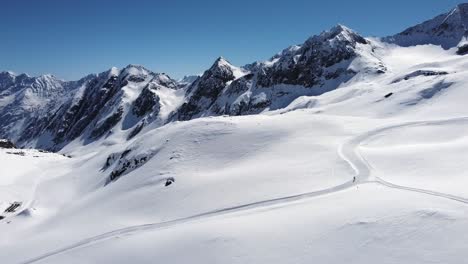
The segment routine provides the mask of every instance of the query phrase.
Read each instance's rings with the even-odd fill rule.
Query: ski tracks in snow
[[[381,128],[356,136],[340,146],[338,150],[340,157],[344,160],[352,167],[355,172],[353,179],[340,185],[327,189],[279,198],[261,201],[230,207],[219,209],[183,218],[162,222],[127,227],[108,232],[92,237],[85,239],[65,247],[51,251],[23,262],[23,264],[35,263],[56,255],[87,246],[124,235],[129,235],[147,231],[153,231],[159,229],[163,229],[186,223],[204,220],[229,214],[259,209],[276,208],[298,201],[310,198],[321,196],[338,192],[360,184],[373,183],[379,184],[391,188],[434,196],[468,204],[468,199],[448,194],[428,190],[402,186],[391,183],[372,175],[372,167],[363,156],[359,153],[359,146],[371,138],[383,132],[400,128],[412,126],[431,125],[438,125],[447,123],[468,122],[468,117],[457,118],[441,120],[408,122]]]
[[[384,132],[405,127],[429,125],[439,125],[463,122],[468,122],[468,117],[460,117],[460,118],[426,121],[417,121],[404,123],[385,127],[362,134],[350,140],[341,146],[339,150],[340,156],[349,163],[349,164],[356,172],[356,183],[376,183],[391,188],[434,196],[468,204],[468,199],[450,194],[417,188],[398,185],[394,184],[371,174],[372,167],[365,158],[359,151],[359,146],[373,137]]]

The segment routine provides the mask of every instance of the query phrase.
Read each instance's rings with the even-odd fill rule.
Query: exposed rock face
[[[181,107],[178,112],[178,120],[189,120],[200,115],[203,111],[208,109],[218,97],[222,91],[227,85],[227,83],[235,79],[236,77],[234,73],[238,70],[223,58],[219,57],[215,62],[204,74],[188,87],[187,94],[188,99]]]
[[[104,135],[106,133],[112,133],[111,129],[122,119],[123,109],[121,106],[117,111],[110,116],[104,120],[104,122],[97,127],[92,130],[91,134],[91,138],[95,139],[100,137]]]
[[[0,139],[0,148],[8,149],[15,148],[17,147],[10,141],[5,139]]]
[[[468,44],[462,44],[464,45],[460,45],[457,49],[457,54],[460,55],[464,55],[468,54]]]
[[[270,67],[263,67],[258,72],[258,76],[257,85],[261,87],[270,87],[279,84],[283,84],[298,85],[306,87],[310,87],[322,84],[323,82],[322,78],[329,79],[334,78],[342,72],[346,72],[346,67],[339,68],[332,71],[327,71],[328,68],[341,62],[349,60],[356,56],[355,48],[357,44],[368,44],[365,39],[346,27],[339,25],[328,31],[326,31],[319,35],[309,38],[303,45],[293,47],[283,51],[279,56],[273,58],[274,64]]]
[[[236,115],[255,114],[267,110],[282,108],[286,106],[297,97],[305,95],[318,95],[336,88],[340,84],[353,77],[364,68],[352,67],[353,60],[363,58],[362,53],[366,53],[366,58],[373,57],[371,43],[353,31],[343,26],[339,25],[330,30],[308,39],[304,44],[289,47],[276,55],[266,62],[249,64],[241,68],[237,68],[227,63],[219,63],[219,60],[200,78],[188,88],[186,102],[178,113],[178,120],[187,120],[198,116],[219,115]],[[376,73],[386,71],[384,66],[376,57],[374,61],[370,61],[366,64]],[[237,75],[233,72],[243,73]]]
[[[78,81],[67,82],[48,75],[33,77],[23,74],[19,75],[9,72],[0,72],[0,137],[9,138],[19,146],[37,147],[49,150],[59,150],[71,141],[79,139],[85,144],[103,138],[115,132],[125,139],[131,139],[151,124],[155,127],[173,121],[183,121],[205,116],[220,115],[244,115],[279,109],[287,106],[298,97],[320,95],[338,88],[344,83],[374,74],[383,74],[388,70],[374,50],[380,46],[348,28],[339,25],[306,40],[303,44],[289,47],[265,62],[258,62],[239,67],[234,66],[220,56],[202,76],[188,76],[177,82],[166,75],[154,73],[140,66],[130,65],[121,70],[114,68],[97,75],[90,75]],[[435,44],[447,48],[457,47],[457,53],[463,55],[468,53],[468,4],[460,4],[452,11],[410,28],[396,35],[383,40],[405,46],[424,44]],[[400,82],[419,76],[443,75],[448,73],[425,70],[407,74],[393,82]],[[122,169],[126,163],[135,161],[122,161]],[[116,170],[114,177],[119,177]]]
[[[411,27],[396,35],[384,38],[385,41],[391,42],[403,46],[410,46],[428,44],[441,45],[443,48],[448,49],[456,46],[464,39],[468,38],[468,3],[460,4],[455,8],[449,12],[438,16],[415,26]]]
[[[108,102],[120,91],[121,85],[118,76],[109,71],[108,73],[102,74],[89,83],[82,96],[77,98],[75,102],[70,102],[68,109],[61,115],[58,115],[46,129],[50,131],[55,135],[54,139],[54,143],[59,144],[66,141],[75,139],[82,134],[88,125],[93,122]],[[95,137],[102,133],[102,126],[96,130],[93,130],[92,137]]]
[[[138,117],[141,117],[150,112],[159,112],[160,108],[160,104],[159,103],[160,99],[149,87],[145,87],[142,91],[140,95],[138,97],[134,102],[132,106],[132,113]]]
[[[17,75],[10,72],[2,72],[0,75],[0,127],[0,137],[9,138],[15,141],[20,137],[22,132],[27,125],[28,121],[43,115],[47,113],[49,115],[56,111],[56,106],[66,97],[70,90],[73,90],[73,83],[67,83],[58,79],[51,75],[45,75],[38,77],[31,77],[25,74]]]
[[[178,82],[163,74],[156,74],[140,66],[130,65],[121,70],[114,68],[97,75],[90,75],[76,82],[67,82],[59,80],[52,76],[32,77],[5,72],[0,74],[0,102],[12,101],[0,109],[1,136],[11,138],[21,146],[29,146],[52,150],[58,150],[70,142],[78,138],[86,143],[105,137],[118,130],[126,131],[125,138],[131,139],[150,123],[159,120],[161,124],[176,120],[188,120],[203,116],[228,114],[233,115],[255,114],[266,110],[284,107],[297,97],[305,95],[317,95],[334,89],[357,74],[362,69],[350,66],[354,60],[360,58],[363,45],[371,51],[371,44],[365,39],[346,27],[340,25],[311,38],[299,46],[293,46],[274,56],[267,62],[250,64],[243,67],[236,67],[220,56],[202,76],[189,76]],[[374,71],[378,71],[379,65],[370,64]],[[177,103],[182,96],[184,103]]]
[[[144,119],[151,115],[154,121],[160,110],[160,97],[156,94],[159,89],[173,90],[178,89],[178,83],[164,74],[156,74],[140,66],[130,65],[122,70],[114,68],[98,75],[90,75],[76,82],[66,82],[59,80],[52,76],[30,77],[26,75],[16,75],[6,72],[0,74],[0,100],[11,100],[11,103],[0,109],[1,136],[15,135],[15,141],[22,145],[35,144],[31,146],[52,150],[58,150],[69,142],[80,137],[86,142],[98,139],[103,136],[110,133],[114,127],[119,125],[125,117],[127,121],[122,127],[131,128],[140,120]],[[135,115],[136,119],[128,117]]]

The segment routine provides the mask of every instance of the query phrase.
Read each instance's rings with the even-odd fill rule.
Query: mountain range
[[[365,37],[343,25],[338,25],[281,51],[265,61],[236,66],[221,56],[203,73],[176,80],[163,73],[156,73],[142,66],[132,65],[86,76],[76,81],[64,81],[52,75],[34,77],[5,71],[0,74],[0,259],[2,263],[119,263],[233,264],[312,263],[412,263],[466,263],[468,219],[468,164],[466,156],[468,149],[468,79],[467,4],[460,4],[450,11],[392,36]]]
[[[122,69],[113,68],[103,73],[88,75],[77,81],[64,81],[52,75],[33,77],[23,74],[18,75],[8,71],[0,73],[0,138],[12,139],[18,146],[39,148],[57,151],[76,140],[85,145],[117,133],[129,140],[149,126],[155,128],[171,122],[189,120],[201,117],[224,115],[248,115],[288,108],[298,98],[306,96],[317,96],[366,79],[384,76],[394,70],[381,59],[381,54],[395,45],[405,47],[433,44],[462,56],[468,52],[468,4],[460,4],[449,12],[407,29],[397,35],[380,38],[366,38],[341,24],[309,38],[303,44],[290,46],[267,60],[238,67],[233,65],[223,57],[218,58],[201,76],[188,76],[178,81],[163,73],[155,73],[141,66],[129,65]],[[441,74],[433,71],[407,72],[409,79],[412,75]]]

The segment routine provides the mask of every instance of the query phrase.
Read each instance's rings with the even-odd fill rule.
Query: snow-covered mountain
[[[20,146],[36,147],[54,150],[59,150],[73,140],[79,140],[83,145],[118,131],[125,133],[127,138],[134,137],[146,124],[157,121],[160,125],[175,120],[188,120],[202,116],[219,115],[238,115],[253,114],[285,107],[299,96],[320,94],[335,89],[360,73],[377,74],[385,72],[385,67],[375,55],[371,42],[344,26],[338,25],[330,30],[309,38],[303,45],[291,47],[274,56],[268,61],[255,63],[241,67],[234,66],[220,56],[202,76],[188,76],[177,82],[164,74],[156,74],[140,66],[131,65],[121,70],[114,68],[100,74],[87,76],[79,81],[66,82],[49,75],[37,77],[17,76],[7,72],[2,74],[1,112],[3,117],[2,128],[2,137],[14,139]],[[26,97],[22,94],[33,94],[35,98]],[[24,77],[29,80],[25,85]]]
[[[126,131],[127,137],[132,137],[137,133],[149,122],[159,122],[163,123],[168,114],[179,105],[179,91],[178,83],[165,74],[154,73],[140,66],[130,65],[121,70],[113,68],[108,71],[95,75],[90,75],[78,81],[66,82],[49,75],[37,77],[19,76],[6,72],[1,74],[1,103],[2,137],[14,139],[20,146],[30,146],[47,149],[58,150],[71,141],[78,139],[84,144],[113,133],[115,126],[119,125],[119,130]]]
[[[286,49],[274,56],[268,61],[255,63],[241,67],[235,67],[223,58],[219,58],[210,69],[205,72],[201,78],[196,81],[187,89],[187,101],[178,111],[179,120],[188,120],[199,116],[222,115],[235,115],[256,114],[266,110],[273,110],[283,108],[300,96],[309,95],[319,95],[335,89],[361,74],[371,75],[385,73],[385,67],[374,52],[372,43],[345,26],[339,25],[329,30],[308,39],[303,45],[293,46]]]
[[[365,38],[347,27],[340,25],[309,38],[304,43],[286,48],[268,60],[237,67],[220,57],[200,76],[187,76],[177,82],[164,74],[154,73],[140,66],[131,65],[121,70],[113,68],[106,72],[87,76],[78,81],[67,82],[50,75],[32,77],[5,72],[0,74],[0,122],[1,130],[0,137],[12,139],[20,146],[36,147],[54,150],[58,150],[75,140],[85,145],[115,133],[129,140],[149,124],[155,122],[158,126],[177,120],[189,120],[203,116],[255,114],[285,108],[298,98],[305,96],[317,96],[371,78],[388,75],[393,69],[382,60],[382,54],[392,49],[384,43],[393,43],[404,47],[425,44],[441,45],[445,49],[458,46],[457,54],[466,54],[468,47],[464,46],[467,33],[468,4],[461,4],[449,12],[410,28],[394,36],[379,39]]]
[[[9,138],[13,140],[18,140],[27,125],[27,123],[30,119],[39,118],[50,113],[55,111],[57,106],[61,105],[64,101],[64,97],[67,97],[73,90],[74,81],[69,83],[58,79],[54,76],[50,75],[45,75],[37,77],[31,77],[25,74],[17,75],[11,72],[0,72],[0,122],[1,126],[0,133],[0,137]]]
[[[467,163],[468,139],[468,89],[468,57],[463,50],[464,40],[458,35],[466,4],[462,4],[451,12],[407,30],[408,34],[387,38],[365,38],[349,28],[339,25],[283,50],[266,61],[236,67],[220,56],[202,75],[175,81],[167,75],[134,65],[87,76],[78,81],[67,82],[50,75],[34,77],[6,72],[0,73],[0,136],[14,141],[0,140],[0,260],[4,263],[266,263],[416,263],[466,263],[468,219]],[[27,147],[50,149],[55,153]]]
[[[403,46],[409,46],[429,44],[439,45],[446,49],[458,46],[461,42],[465,42],[468,37],[468,3],[464,3],[458,5],[448,13],[442,14],[434,18],[412,27],[411,27],[396,35],[384,38],[385,41],[391,42]]]

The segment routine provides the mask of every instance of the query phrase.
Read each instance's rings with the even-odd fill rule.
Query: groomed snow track
[[[320,196],[329,195],[352,187],[361,184],[379,184],[391,188],[419,193],[452,200],[458,202],[468,204],[468,199],[461,197],[439,192],[397,185],[386,181],[372,175],[372,167],[360,153],[358,148],[362,143],[375,136],[383,132],[405,127],[427,125],[437,125],[461,122],[468,122],[468,117],[455,118],[440,120],[422,121],[408,122],[381,128],[359,135],[349,140],[340,146],[338,150],[340,157],[344,160],[352,167],[355,172],[352,179],[340,185],[327,189],[290,196],[256,202],[215,210],[187,217],[164,222],[154,223],[127,227],[104,233],[96,236],[90,237],[65,247],[51,251],[21,263],[25,264],[36,263],[52,256],[97,243],[122,235],[129,235],[152,230],[163,229],[182,224],[235,213],[258,209],[272,209],[284,206],[291,203]]]

